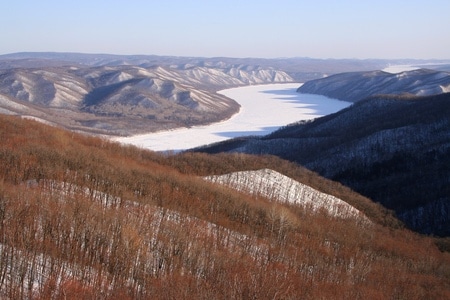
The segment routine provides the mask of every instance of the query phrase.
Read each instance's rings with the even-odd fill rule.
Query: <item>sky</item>
[[[268,58],[291,57],[330,58],[439,59],[450,59],[450,0],[444,0],[295,0],[226,0],[75,0],[0,0],[0,54],[19,52],[65,52],[161,55],[207,57],[249,57]]]

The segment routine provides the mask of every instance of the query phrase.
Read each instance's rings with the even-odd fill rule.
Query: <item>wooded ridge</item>
[[[351,190],[292,163],[273,156],[257,156],[242,154],[217,154],[187,153],[164,155],[96,138],[78,134],[17,117],[1,115],[0,123],[0,297],[7,299],[258,299],[316,299],[320,298],[347,299],[377,299],[396,298],[419,299],[444,299],[450,297],[450,256],[436,247],[436,239],[419,235],[403,228],[388,210]],[[202,177],[236,172],[269,169],[344,201],[365,214],[371,223],[359,222],[353,218],[334,218],[324,209],[313,213],[306,207],[236,190],[217,183],[208,182]]]

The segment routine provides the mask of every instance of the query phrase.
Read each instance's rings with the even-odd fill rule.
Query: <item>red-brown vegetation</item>
[[[450,256],[438,249],[431,238],[420,236],[402,228],[392,215],[377,205],[344,187],[319,177],[293,164],[270,156],[184,154],[165,156],[133,147],[126,147],[98,138],[84,136],[13,117],[0,116],[0,298],[12,299],[289,299],[450,299]],[[311,214],[307,209],[251,196],[204,181],[200,176],[260,168],[271,168],[313,187],[341,198],[364,212],[376,225],[362,227],[353,220],[332,218],[325,213]]]

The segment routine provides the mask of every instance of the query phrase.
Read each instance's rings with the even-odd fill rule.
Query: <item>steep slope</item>
[[[381,71],[364,72],[344,73],[333,75],[328,77],[307,82],[297,90],[300,93],[318,94],[342,100],[354,102],[358,101],[373,95],[386,94],[409,94],[419,96],[423,96],[432,95],[450,92],[450,73],[442,71],[437,71],[425,69],[417,69],[419,70],[408,71],[397,74],[393,74]]]
[[[313,121],[289,126],[263,138],[243,138],[221,143],[201,151],[212,153],[223,151],[275,155],[298,163],[326,177],[340,182],[395,211],[400,218],[410,227],[417,231],[447,236],[450,235],[449,200],[450,172],[450,93],[441,95],[415,98],[408,97],[380,96],[361,101],[337,113],[320,118]]]
[[[16,117],[0,116],[0,244],[0,298],[5,299],[207,299],[290,298],[296,299],[345,298],[381,299],[394,297],[413,299],[417,298],[444,299],[450,296],[449,276],[450,256],[438,250],[431,239],[417,235],[404,229],[391,227],[374,213],[366,213],[374,221],[370,225],[345,218],[334,218],[324,211],[314,214],[307,208],[241,192],[205,181],[202,177],[229,171],[271,169],[334,195],[341,199],[347,198],[388,218],[381,208],[338,184],[329,181],[291,163],[272,157],[259,157],[244,155],[210,155],[186,153],[173,156],[165,156],[131,147],[126,147],[101,139],[77,134]]]

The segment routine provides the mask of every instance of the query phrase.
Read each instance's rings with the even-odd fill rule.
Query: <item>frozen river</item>
[[[252,135],[265,135],[281,127],[294,122],[315,118],[335,112],[348,106],[352,103],[328,98],[323,96],[296,93],[296,90],[302,83],[291,83],[287,84],[273,84],[241,87],[218,91],[224,95],[233,99],[241,105],[240,111],[229,119],[221,122],[203,126],[198,126],[146,134],[116,139],[124,144],[130,144],[156,151],[180,151],[211,143],[217,142],[239,136]]]

